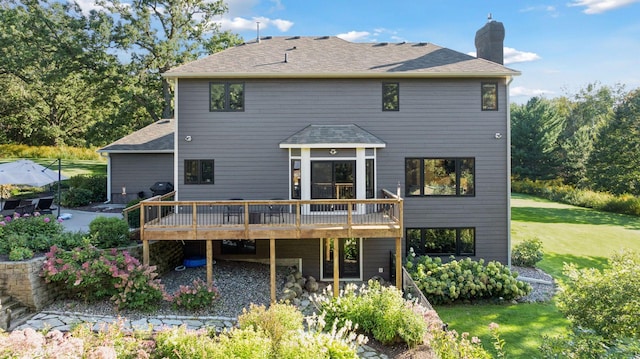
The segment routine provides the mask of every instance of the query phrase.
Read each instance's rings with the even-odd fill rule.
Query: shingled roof
[[[289,137],[280,143],[280,148],[298,148],[302,147],[321,148],[327,148],[334,147],[338,145],[344,145],[348,147],[371,147],[382,148],[386,146],[385,142],[374,135],[353,124],[348,125],[310,125]]]
[[[334,78],[437,77],[502,77],[521,74],[500,64],[468,55],[429,43],[355,43],[346,41],[336,37],[297,37],[267,37],[258,42],[246,43],[169,70],[163,75],[170,78],[204,78],[208,77],[225,78],[310,78],[315,77]]]
[[[97,152],[112,153],[174,153],[174,135],[175,125],[173,119],[164,119],[151,124],[108,145],[98,150]]]

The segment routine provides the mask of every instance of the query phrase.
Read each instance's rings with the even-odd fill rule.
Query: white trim
[[[173,149],[169,150],[112,150],[99,150],[95,152],[101,153],[105,153],[109,154],[109,153],[130,154],[148,154],[165,153],[169,154],[171,153],[175,153]]]
[[[334,144],[330,143],[308,144],[282,144],[282,143],[278,146],[281,148],[295,148],[304,149],[302,148],[316,149],[337,148],[335,149],[354,148],[386,148],[386,143],[378,143],[374,144],[370,143],[346,143]]]
[[[506,149],[506,164],[507,198],[506,202],[507,218],[507,266],[511,269],[511,159],[511,128],[510,124],[509,87],[513,79],[514,78],[509,78],[506,83],[506,102],[505,106],[507,107],[506,112],[507,116],[506,121],[507,130]]]
[[[109,204],[112,200],[112,192],[111,194],[112,186],[112,169],[111,158],[108,154],[107,157],[107,201]]]
[[[339,280],[344,282],[355,281],[363,281],[363,242],[364,242],[362,238],[357,238],[359,247],[359,257],[358,261],[359,267],[359,278],[340,278]],[[324,252],[323,241],[328,238],[320,238],[320,264],[319,262],[320,268],[320,281],[333,281],[333,275],[329,278],[324,278]]]
[[[392,72],[386,73],[381,73],[361,72],[363,73],[350,72],[342,73],[338,72],[304,73],[305,72],[293,73],[227,72],[217,72],[213,71],[207,72],[166,72],[160,75],[168,79],[191,78],[242,79],[313,79],[317,78],[326,79],[377,79],[400,78],[404,79],[411,78],[419,79],[430,78],[508,78],[521,75],[521,72],[509,69],[509,71],[466,72],[435,72],[415,73],[417,72],[405,73]]]

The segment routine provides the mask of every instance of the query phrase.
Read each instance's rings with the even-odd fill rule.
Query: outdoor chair
[[[269,205],[267,211],[265,215],[269,218],[269,222],[273,222],[272,221],[273,216],[278,218],[280,223],[284,222],[284,214],[286,207],[285,205]],[[270,200],[272,200],[276,201],[283,200],[282,198],[274,198]]]
[[[224,210],[224,218],[226,218],[226,222],[224,223],[230,223],[230,218],[232,217],[236,217],[237,219],[237,223],[241,223],[243,219],[244,209],[244,205],[240,204],[242,205],[225,205]],[[233,198],[228,200],[237,201],[241,201],[244,199],[240,198]]]
[[[1,211],[1,215],[4,217],[5,216],[10,216],[14,214],[16,209],[16,208],[20,206],[21,200],[17,199],[7,199],[9,200],[5,200]]]
[[[26,204],[22,205],[22,204],[15,209],[15,213],[17,213],[21,216],[26,215],[24,214],[32,215],[35,210],[35,206],[32,202],[31,204]]]
[[[51,214],[53,210],[55,210],[58,208],[52,207],[53,202],[53,198],[42,198],[38,200],[38,201],[34,210],[43,214]]]

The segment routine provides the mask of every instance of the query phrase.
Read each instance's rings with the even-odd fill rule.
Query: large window
[[[184,184],[214,184],[214,160],[184,160]]]
[[[382,83],[382,111],[399,111],[399,83]]]
[[[210,83],[210,111],[214,112],[221,111],[244,111],[244,83],[220,82]]]
[[[481,83],[481,91],[482,111],[498,111],[498,97],[497,90],[498,86],[497,83]]]
[[[408,228],[406,231],[406,250],[408,254],[411,247],[417,255],[427,255],[446,256],[450,255],[463,256],[475,256],[475,228]]]
[[[406,196],[475,196],[475,158],[407,158],[405,161],[405,176]]]

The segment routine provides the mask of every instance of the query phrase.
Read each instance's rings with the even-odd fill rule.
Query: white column
[[[311,152],[309,148],[301,148],[300,188],[301,198],[303,200],[307,200],[311,199],[311,163],[310,165],[311,157]],[[302,214],[307,214],[311,211],[308,205],[304,205],[301,209]]]

